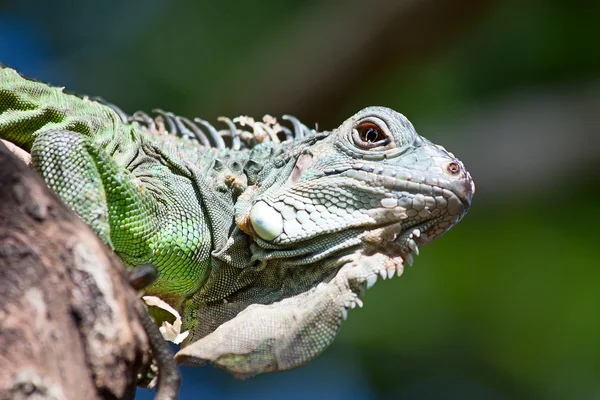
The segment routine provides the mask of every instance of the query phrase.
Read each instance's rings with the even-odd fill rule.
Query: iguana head
[[[204,292],[193,299],[195,312],[187,319],[198,321],[189,345],[176,356],[183,362],[207,360],[240,375],[245,375],[292,368],[313,358],[331,343],[349,309],[361,304],[360,295],[380,278],[385,279],[402,273],[404,262],[411,264],[420,247],[440,236],[461,219],[468,210],[474,190],[473,181],[461,162],[443,148],[419,136],[406,118],[393,110],[381,107],[370,107],[362,110],[329,134],[315,134],[293,143],[264,164],[255,181],[240,197],[236,205],[236,227],[227,248],[213,255],[218,261]]]

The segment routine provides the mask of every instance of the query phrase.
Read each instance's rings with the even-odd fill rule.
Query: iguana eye
[[[390,140],[387,134],[376,124],[372,122],[362,122],[353,130],[353,134],[352,136],[355,143],[359,148],[366,149],[370,149],[378,147],[383,147],[389,144]]]

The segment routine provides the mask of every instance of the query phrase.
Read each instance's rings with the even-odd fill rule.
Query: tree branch
[[[0,399],[23,399],[36,398],[59,399],[130,399],[134,397],[138,370],[149,362],[149,341],[139,317],[139,300],[129,284],[124,268],[86,225],[69,210],[25,164],[12,155],[4,145],[0,143],[0,350]]]

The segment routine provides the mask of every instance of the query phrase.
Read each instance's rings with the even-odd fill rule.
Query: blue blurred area
[[[359,400],[374,399],[375,395],[370,387],[358,358],[352,355],[352,349],[345,353],[339,353],[334,357],[321,357],[305,367],[290,371],[261,376],[245,381],[237,380],[227,373],[213,368],[182,367],[183,383],[179,394],[182,399],[191,399],[195,398],[224,400],[244,398],[253,399],[279,399],[283,397],[290,400],[312,398]],[[154,394],[138,388],[138,399],[152,399]]]
[[[478,185],[471,212],[449,234],[424,249],[414,268],[406,270],[402,278],[378,283],[364,298],[365,308],[352,311],[334,345],[314,361],[295,370],[239,381],[211,367],[183,368],[182,399],[217,398],[437,399],[442,398],[502,399],[506,398],[575,399],[600,398],[600,325],[599,262],[600,192],[600,53],[598,49],[600,4],[596,2],[443,1],[435,2],[361,2],[271,1],[242,3],[141,1],[124,3],[57,0],[42,6],[29,1],[0,3],[0,61],[25,74],[82,93],[106,98],[130,112],[161,107],[181,114],[214,120],[220,115],[293,113],[308,123],[331,129],[365,105],[387,105],[408,115],[421,134],[446,147],[464,161]],[[139,398],[152,398],[152,394],[139,390]]]
[[[16,69],[27,75],[34,76],[39,75],[44,73],[44,68],[39,66],[48,61],[51,56],[48,46],[43,37],[43,32],[39,31],[36,24],[22,20],[18,14],[0,15],[0,53],[4,62],[8,63]]]

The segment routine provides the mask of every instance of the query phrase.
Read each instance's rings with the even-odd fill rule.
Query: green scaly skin
[[[349,309],[362,305],[360,296],[379,279],[401,274],[405,260],[411,263],[419,247],[439,237],[466,214],[474,191],[473,181],[461,162],[443,148],[419,136],[405,116],[383,107],[367,107],[330,132],[310,132],[294,120],[295,139],[281,142],[256,124],[253,132],[239,131],[248,148],[210,148],[206,136],[193,139],[167,134],[159,122],[172,123],[179,134],[189,134],[201,125],[210,132],[211,126],[203,123],[192,125],[178,118],[125,117],[116,107],[64,93],[61,89],[23,78],[13,70],[0,67],[0,137],[31,153],[33,166],[57,194],[108,244],[127,266],[154,264],[160,273],[157,281],[146,292],[166,300],[183,315],[184,328],[191,333],[176,357],[179,362],[195,364],[209,361],[240,376],[292,368],[313,358],[331,343]],[[236,137],[230,121],[229,126],[218,135]]]

